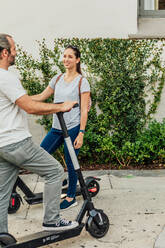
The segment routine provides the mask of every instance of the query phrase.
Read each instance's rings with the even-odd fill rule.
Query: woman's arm
[[[80,130],[85,130],[86,125],[88,117],[88,106],[89,102],[90,92],[83,92],[85,93],[81,93],[81,109],[80,126]],[[83,142],[84,133],[83,132],[79,132],[78,136],[77,137],[74,142],[74,147],[75,149],[79,149],[82,146]]]
[[[88,117],[88,106],[89,102],[90,92],[83,92],[85,93],[81,93],[81,115],[80,124],[80,128],[81,130],[85,130],[86,125]]]
[[[38,101],[41,102],[45,100],[51,96],[54,92],[54,90],[49,86],[47,86],[47,87],[44,91],[39,94],[37,94],[29,97],[34,101]]]

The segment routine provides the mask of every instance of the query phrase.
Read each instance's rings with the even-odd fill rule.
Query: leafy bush
[[[48,84],[49,80],[55,75],[60,72],[64,72],[64,67],[60,60],[62,54],[65,47],[69,44],[79,47],[82,54],[81,59],[83,70],[91,85],[93,103],[89,115],[85,140],[79,156],[82,163],[101,163],[118,163],[121,167],[132,163],[140,163],[150,161],[164,157],[164,142],[155,155],[151,153],[151,146],[155,147],[155,143],[149,146],[149,141],[145,137],[146,148],[143,150],[146,151],[146,155],[140,153],[139,147],[142,147],[142,139],[146,125],[156,111],[164,85],[164,65],[161,56],[164,46],[164,41],[155,39],[149,40],[109,39],[55,39],[53,51],[48,48],[45,40],[38,42],[39,46],[39,59],[35,59],[20,48],[18,52],[17,67],[20,73],[23,85],[31,95],[40,93]],[[44,126],[46,130],[50,130],[52,119],[50,116],[43,116],[39,123]],[[48,102],[52,101],[51,97]],[[157,141],[149,139],[153,142]]]

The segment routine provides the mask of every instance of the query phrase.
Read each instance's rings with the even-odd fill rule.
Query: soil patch
[[[165,164],[153,163],[154,164],[133,165],[125,166],[121,167],[120,165],[104,164],[83,164],[81,165],[81,169],[82,171],[99,170],[150,170],[165,169]],[[21,169],[19,173],[20,174],[32,174],[32,173],[26,170],[22,169]],[[65,167],[64,170],[65,171],[67,171]]]

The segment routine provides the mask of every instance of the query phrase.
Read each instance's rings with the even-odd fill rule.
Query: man
[[[33,101],[31,97],[26,94],[18,78],[11,72],[7,69],[12,65],[14,65],[16,53],[15,43],[10,35],[4,34],[0,34],[0,232],[8,232],[8,227],[7,220],[9,200],[11,195],[12,189],[18,175],[20,167],[35,173],[45,178],[44,197],[43,201],[44,205],[44,215],[43,226],[44,230],[52,231],[55,230],[65,230],[76,227],[78,223],[74,221],[68,221],[59,217],[59,208],[63,173],[63,169],[60,163],[39,146],[36,145],[32,142],[27,123],[27,113],[32,114],[44,115],[59,112],[63,112],[71,110],[71,109],[76,102],[66,102],[62,104],[51,104]]]

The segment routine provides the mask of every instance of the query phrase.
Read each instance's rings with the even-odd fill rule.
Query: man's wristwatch
[[[85,132],[85,130],[81,129],[78,131],[81,132],[84,134]]]

